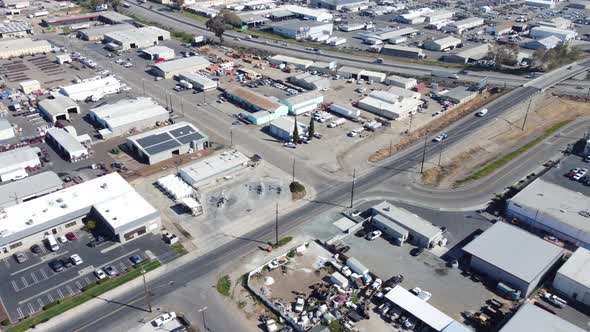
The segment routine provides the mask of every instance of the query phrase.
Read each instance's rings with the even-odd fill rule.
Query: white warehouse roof
[[[418,319],[437,331],[441,331],[446,327],[453,322],[453,319],[427,302],[422,300],[401,286],[397,285],[385,295],[387,299],[414,316]]]
[[[112,228],[116,230],[145,216],[157,213],[157,210],[138,193],[134,190],[130,190],[116,197],[116,199],[110,199],[93,205],[93,207]]]
[[[405,228],[413,230],[417,233],[419,233],[426,237],[431,238],[435,237],[437,234],[441,233],[441,229],[433,225],[433,224],[417,215],[410,212],[402,208],[394,206],[388,202],[384,201],[372,207],[372,208],[381,214],[393,220],[394,220]]]
[[[540,308],[529,302],[525,302],[512,317],[502,328],[499,332],[521,332],[525,331],[544,332],[582,332],[586,330],[580,328],[565,320]]]
[[[139,97],[135,99],[124,99],[112,104],[108,104],[92,109],[91,112],[97,117],[103,120],[111,128],[115,128],[128,125],[147,119],[160,116],[167,116],[168,112],[165,108],[156,103],[151,97]]]
[[[235,150],[236,151],[224,152],[217,155],[211,156],[184,167],[181,168],[179,173],[183,180],[192,185],[201,185],[204,181],[212,179],[233,169],[235,169],[248,163],[249,159],[239,151]]]
[[[501,222],[496,222],[495,224],[463,248],[464,251],[526,282],[531,282],[552,262],[554,262],[556,257],[562,255],[563,249],[548,242],[517,227]]]
[[[590,251],[582,247],[579,247],[562,266],[558,271],[558,273],[579,284],[584,286],[590,290]]]
[[[191,56],[193,57],[181,58],[177,59],[160,63],[153,66],[165,73],[168,72],[172,72],[185,69],[191,69],[195,67],[200,67],[204,69],[210,65],[209,61],[203,57],[197,56]]]
[[[24,146],[26,147],[17,148],[0,153],[0,175],[23,167],[22,165],[26,165],[32,162],[39,163],[39,159],[38,155],[42,151],[37,147]]]
[[[47,130],[47,135],[51,136],[55,141],[59,143],[59,145],[71,155],[74,156],[74,155],[87,154],[88,151],[72,134],[61,128],[54,127]]]
[[[95,91],[100,91],[100,89],[109,86],[120,87],[120,82],[114,77],[112,76],[102,77],[98,77],[86,80],[79,83],[61,87],[61,93],[74,99],[76,95],[91,92],[92,95]]]

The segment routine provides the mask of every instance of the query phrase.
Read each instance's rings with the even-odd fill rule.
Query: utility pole
[[[590,95],[590,89],[589,87],[588,92],[585,99],[585,103],[589,103],[588,102]]]
[[[206,306],[202,308],[197,311],[203,314],[202,315],[204,331],[207,331],[208,329],[206,323],[205,315],[205,311],[206,311],[208,307]]]
[[[181,113],[184,117],[184,110],[183,103],[183,99],[184,98],[180,97],[180,105],[181,109]]]
[[[444,142],[441,142],[439,152],[438,164],[439,168],[441,166],[441,162],[442,154],[443,146]]]
[[[148,310],[151,314],[152,310],[151,301],[149,292],[147,286],[145,275],[146,272],[143,267],[142,267],[141,271],[143,279],[144,291],[147,302],[148,308]]]
[[[276,202],[276,210],[275,227],[275,245],[277,245],[279,241],[278,228],[279,217],[278,206],[278,202]]]
[[[413,114],[411,113],[409,116],[409,120],[408,135],[410,134],[412,125],[413,118]]]
[[[350,206],[351,210],[353,208],[354,196],[355,179],[356,175],[356,169],[353,169],[353,174],[351,190],[351,201]]]
[[[233,131],[234,130],[230,129],[230,147],[233,147]]]
[[[292,181],[294,184],[295,180],[295,158],[293,158],[292,171]]]
[[[524,131],[528,115],[532,102],[532,97],[529,102],[529,104],[526,111],[523,123],[521,130]]]
[[[424,143],[422,159],[421,164],[420,172],[422,175],[424,166],[425,161],[426,151],[427,141],[428,135],[428,131],[426,131],[424,139]]]

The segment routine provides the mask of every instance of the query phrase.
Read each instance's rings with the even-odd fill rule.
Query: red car
[[[73,232],[69,232],[66,234],[66,238],[70,241],[72,241],[76,240],[76,237],[74,233]]]

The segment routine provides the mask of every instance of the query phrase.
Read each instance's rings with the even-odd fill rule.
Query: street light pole
[[[207,311],[207,306],[204,307],[198,310],[198,312],[202,313],[202,317],[203,323],[204,331],[207,331],[208,329],[206,324],[205,313],[206,309]]]
[[[439,168],[441,165],[441,160],[442,156],[443,144],[445,143],[441,142],[440,147],[439,153],[438,164]]]
[[[423,171],[424,165],[426,153],[427,140],[428,136],[428,131],[426,131],[424,139],[424,143],[422,159],[421,164],[420,172],[422,175]]]
[[[279,216],[278,207],[278,202],[276,202],[276,210],[275,227],[275,245],[278,245],[279,240],[278,229]]]
[[[523,123],[521,130],[524,131],[528,115],[531,105],[533,100],[531,96],[530,102],[529,100],[529,104],[526,111]]]
[[[145,276],[146,271],[142,268],[141,271],[143,279],[144,291],[147,302],[148,307],[148,311],[151,313],[152,312],[152,308],[151,301],[147,285],[146,281]]]

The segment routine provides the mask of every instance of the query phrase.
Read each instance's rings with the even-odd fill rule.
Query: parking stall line
[[[40,299],[42,298],[38,298],[37,300],[40,306],[40,310],[42,310],[44,306],[44,302]]]
[[[17,285],[15,281],[13,280],[12,279],[11,283],[16,293],[17,292],[20,290]]]
[[[92,283],[90,279],[89,280],[88,276],[85,276],[84,279],[86,281],[87,285],[91,283]]]
[[[34,272],[31,272],[31,276],[34,281],[34,283],[38,283],[38,280]]]
[[[71,297],[71,295],[74,295],[74,293],[72,289],[68,284],[66,287],[66,288],[69,292]]]
[[[57,292],[60,298],[60,299],[64,297],[63,292],[62,294],[61,289],[57,289]]]
[[[35,311],[31,303],[28,303],[28,308],[31,315],[35,313]]]
[[[49,301],[49,303],[54,302],[54,300],[51,294],[47,294],[47,297]]]
[[[23,277],[21,277],[21,280],[25,286],[26,289],[28,286],[29,286],[25,278]]]
[[[121,272],[125,271],[127,267],[123,262],[120,262],[120,265],[122,270]]]
[[[19,315],[18,319],[20,319],[24,317],[24,315],[20,307],[18,307],[17,310],[17,312]]]
[[[78,288],[78,289],[82,289],[83,286],[81,285],[80,281],[76,280],[78,281],[75,282]]]
[[[3,260],[7,268],[10,268],[10,264],[8,260],[10,258],[4,258]]]
[[[43,279],[47,279],[48,277],[45,271],[43,270],[45,269],[40,269],[40,272],[43,277]]]

